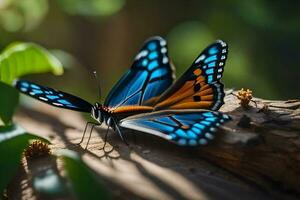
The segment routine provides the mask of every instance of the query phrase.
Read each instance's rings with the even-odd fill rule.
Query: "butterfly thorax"
[[[109,108],[98,103],[97,103],[92,107],[91,116],[101,125],[104,121],[106,125],[111,127],[114,128],[115,126],[114,120],[112,115],[112,111]]]

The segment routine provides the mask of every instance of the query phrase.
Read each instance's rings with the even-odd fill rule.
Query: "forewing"
[[[223,100],[224,96],[223,85],[219,80],[221,79],[224,69],[225,63],[227,57],[228,47],[226,43],[220,40],[207,47],[197,58],[193,63],[191,67],[187,70],[179,80],[175,82],[173,86],[162,95],[155,106],[155,110],[170,109],[190,109],[199,108],[204,109],[217,110],[224,104]]]
[[[92,105],[84,100],[80,98],[67,93],[56,90],[27,81],[23,80],[18,80],[14,82],[14,86],[21,92],[36,99],[51,105],[54,106],[71,110],[79,111],[84,112],[91,112]]]
[[[115,107],[133,105],[143,105],[145,104],[150,105],[157,100],[157,97],[163,93],[173,82],[175,76],[168,57],[167,46],[166,41],[162,38],[157,36],[149,39],[145,43],[140,51],[137,55],[131,68],[119,81],[113,88],[109,94],[104,104],[106,106],[111,108]]]
[[[155,112],[148,114],[141,114],[126,118],[120,121],[119,126],[126,128],[131,129],[158,136],[183,146],[191,146],[204,145],[208,143],[208,141],[213,139],[215,133],[220,125],[229,120],[231,118],[227,115],[219,112],[204,110],[185,110],[181,111],[173,110],[168,110],[166,111],[161,111]]]

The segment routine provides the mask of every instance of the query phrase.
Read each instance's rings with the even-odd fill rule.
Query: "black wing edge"
[[[89,113],[92,111],[92,104],[80,98],[70,94],[57,90],[47,87],[25,80],[21,80],[15,79],[13,83],[13,86],[22,93],[27,95],[33,98],[53,106],[70,110]],[[52,99],[47,98],[47,96],[46,91],[52,95],[60,96],[58,97],[60,98]],[[38,91],[39,91],[43,92],[38,94],[34,92],[34,89]],[[27,90],[23,85],[28,85]],[[69,104],[64,103],[64,100],[70,103],[67,103]]]

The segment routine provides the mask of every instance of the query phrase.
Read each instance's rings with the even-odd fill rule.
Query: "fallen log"
[[[277,101],[265,100],[257,98],[254,99],[255,103],[250,103],[251,107],[243,108],[235,95],[230,94],[225,97],[225,104],[220,111],[230,114],[233,119],[227,126],[225,133],[220,133],[221,135],[214,143],[198,151],[201,156],[223,168],[238,175],[247,180],[251,181],[272,193],[278,192],[279,190],[300,193],[300,100]]]

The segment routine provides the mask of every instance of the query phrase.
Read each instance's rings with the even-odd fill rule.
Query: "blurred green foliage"
[[[1,94],[0,103],[0,122],[2,122],[6,125],[12,123],[12,117],[18,103],[18,99],[19,97],[18,93],[11,85],[15,79],[28,74],[33,74],[40,73],[51,72],[56,75],[61,75],[63,72],[63,68],[61,63],[58,59],[45,49],[42,47],[33,43],[26,43],[16,42],[9,45],[1,52],[0,57],[0,96]]]
[[[30,140],[36,139],[40,139],[46,142],[46,140],[38,136],[27,133],[24,129],[19,126],[15,125],[9,126],[0,126],[0,152],[1,150],[0,159],[0,193],[2,194],[3,190],[7,187],[8,184],[15,175],[21,163],[21,158],[23,151],[29,144]]]
[[[18,102],[19,95],[17,90],[10,86],[2,82],[0,82],[0,90],[1,94],[0,103],[0,121],[3,120],[1,121],[5,124],[10,124],[12,121],[12,117],[17,106]]]
[[[0,42],[0,47],[5,45],[14,40],[28,40],[40,43],[50,48],[60,49],[74,56],[79,61],[73,69],[77,73],[69,71],[61,79],[48,76],[36,77],[31,77],[45,84],[68,90],[74,93],[93,101],[97,100],[95,81],[91,77],[91,71],[97,70],[101,80],[103,90],[106,94],[113,85],[130,66],[135,55],[145,39],[154,35],[161,35],[169,40],[170,57],[174,61],[178,76],[189,67],[196,56],[208,45],[217,39],[224,39],[229,45],[229,55],[223,79],[227,87],[239,88],[243,87],[253,89],[254,95],[266,98],[297,98],[300,94],[300,90],[295,90],[296,81],[300,74],[300,70],[298,66],[299,58],[297,54],[300,50],[300,16],[299,12],[300,2],[294,1],[269,1],[261,0],[247,1],[243,0],[205,1],[192,0],[188,1],[175,0],[171,2],[156,0],[149,1],[129,0],[58,0],[54,1],[22,0],[5,0],[0,5],[0,21],[2,26]],[[24,9],[28,6],[32,9]]]
[[[67,177],[70,181],[71,190],[72,190],[76,198],[80,200],[91,199],[111,199],[111,197],[107,190],[104,187],[103,183],[99,182],[99,178],[97,174],[90,169],[81,159],[78,154],[72,151],[68,150],[62,150],[57,154],[62,158]]]
[[[18,43],[13,43],[6,47],[4,51],[0,55],[0,80],[6,83],[11,84],[13,80],[21,76],[28,74],[51,72],[56,75],[60,75],[63,74],[63,68],[61,62],[55,57],[45,49],[38,45],[31,43],[26,43],[16,42]]]
[[[117,12],[124,6],[125,2],[125,0],[84,0],[86,1],[80,0],[60,0],[58,1],[57,1],[63,10],[70,14],[74,15],[95,16],[106,16],[111,15]]]

